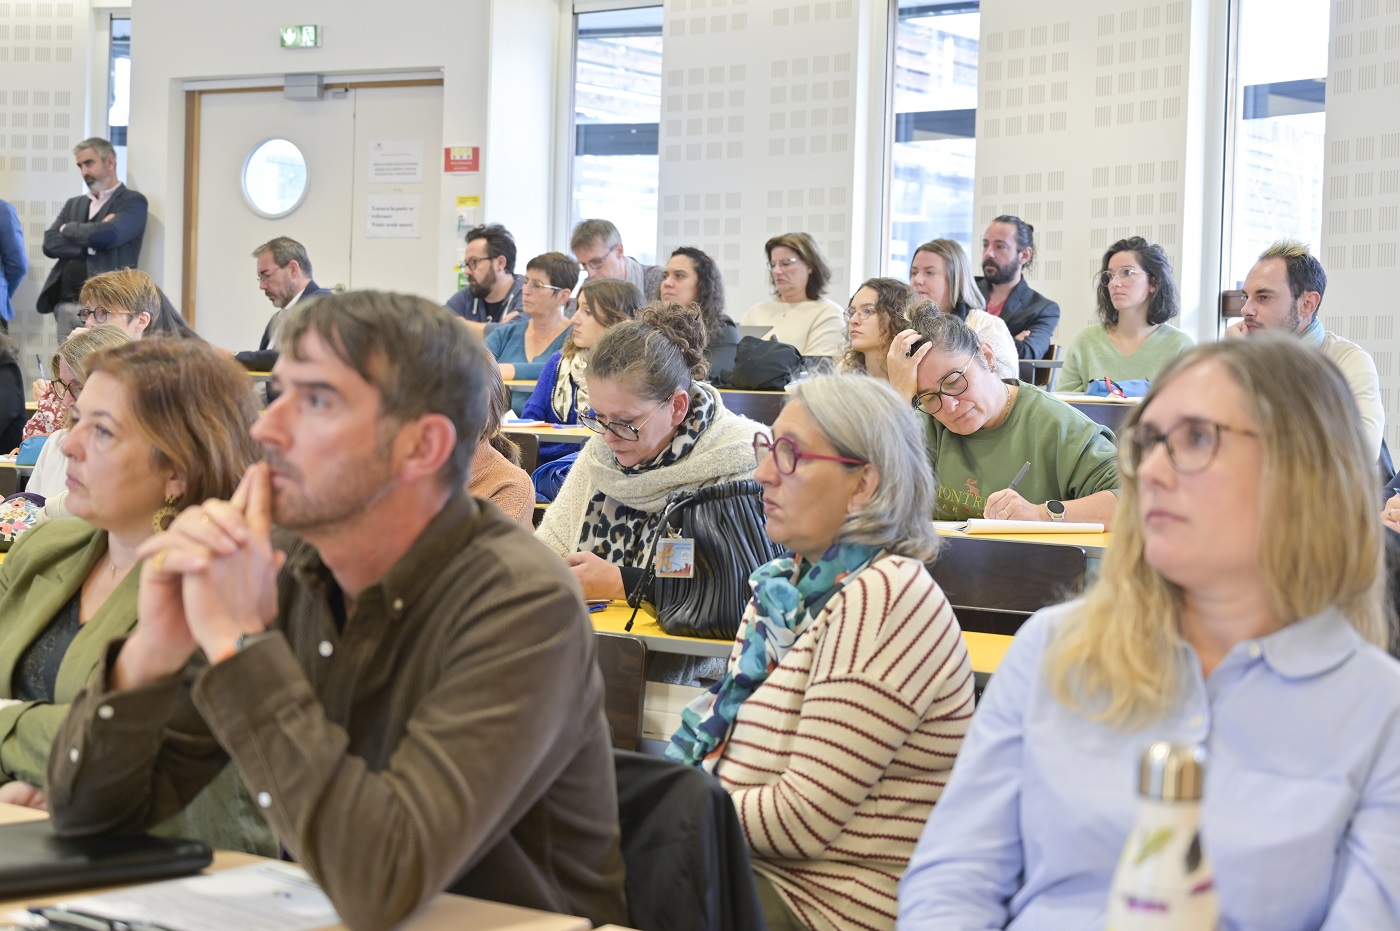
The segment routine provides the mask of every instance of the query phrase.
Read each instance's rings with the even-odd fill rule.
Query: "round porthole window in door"
[[[294,211],[304,200],[308,185],[308,170],[304,155],[292,141],[281,138],[273,138],[260,143],[251,150],[244,163],[242,177],[242,189],[246,200],[252,210],[261,216],[274,219],[286,216]]]

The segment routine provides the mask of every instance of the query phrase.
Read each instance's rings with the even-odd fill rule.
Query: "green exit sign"
[[[321,46],[322,30],[318,25],[295,25],[280,28],[280,43],[282,48],[312,48]]]

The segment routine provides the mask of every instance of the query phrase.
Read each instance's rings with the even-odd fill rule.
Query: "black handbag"
[[[751,390],[782,390],[791,382],[801,367],[803,357],[797,349],[789,344],[747,336],[740,341],[735,351],[734,369],[722,373],[722,381],[736,389]]]
[[[644,576],[627,598],[635,616],[645,593],[651,591],[661,628],[670,634],[732,641],[751,595],[748,578],[756,568],[778,557],[784,550],[767,537],[761,485],[750,479],[707,486],[694,491],[680,491],[671,495],[649,550]],[[678,536],[695,541],[692,578],[655,578],[656,551],[662,540]]]

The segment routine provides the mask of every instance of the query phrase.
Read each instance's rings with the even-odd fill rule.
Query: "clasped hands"
[[[263,631],[277,614],[277,577],[286,555],[271,546],[271,489],[268,465],[259,462],[248,469],[230,501],[210,500],[182,511],[167,530],[146,540],[136,552],[143,561],[138,600],[139,625],[120,653],[111,686],[120,690],[179,672],[198,648],[215,664],[230,655],[239,636]]]

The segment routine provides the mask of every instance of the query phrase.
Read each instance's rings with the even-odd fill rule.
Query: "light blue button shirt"
[[[1131,732],[1093,723],[1052,699],[1041,666],[1052,633],[1080,604],[1072,603],[1037,613],[1019,632],[981,701],[952,775],[900,884],[898,928],[961,931],[1009,928],[1030,931],[1103,929],[1108,888],[1123,844],[1136,817],[1138,763],[1142,750],[1155,739],[1203,743],[1210,750],[1202,814],[1202,843],[1214,866],[1224,931],[1307,929],[1400,929],[1400,664],[1362,639],[1337,611],[1328,611],[1258,640],[1236,644],[1207,680],[1193,651],[1183,644],[1187,671],[1177,708],[1155,725]]]

